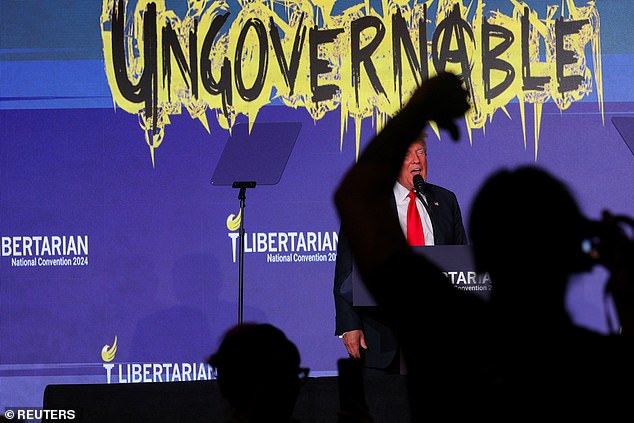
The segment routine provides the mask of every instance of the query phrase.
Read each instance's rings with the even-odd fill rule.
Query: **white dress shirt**
[[[410,200],[408,196],[409,192],[404,186],[397,182],[394,186],[393,190],[396,202],[399,221],[404,234],[407,236],[407,211]],[[430,217],[420,199],[416,196],[416,202],[417,208],[421,217],[425,241],[426,246],[434,245],[434,235]]]

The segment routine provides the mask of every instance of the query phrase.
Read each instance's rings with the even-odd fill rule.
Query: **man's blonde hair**
[[[426,141],[427,137],[427,133],[424,131],[422,131],[419,135],[414,142],[420,142],[423,147],[425,154],[427,153],[427,143]]]

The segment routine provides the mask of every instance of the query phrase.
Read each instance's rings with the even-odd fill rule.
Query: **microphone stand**
[[[416,195],[420,200],[424,206],[431,218],[432,213],[430,208],[425,197],[424,196],[424,192],[426,187],[426,183],[420,174],[413,177],[414,190]]]
[[[433,212],[426,199],[423,194],[422,189],[420,190],[415,187],[415,192],[417,197],[419,198],[427,212],[429,216],[435,236],[438,232],[437,231]],[[424,184],[423,187],[424,189]]]
[[[430,216],[432,215],[431,210],[428,204],[426,199],[423,195],[422,193],[417,190],[415,190],[415,192],[417,196],[421,201],[422,202],[424,207],[427,211]]]
[[[238,325],[243,324],[243,279],[244,257],[244,237],[245,233],[244,226],[244,213],[246,194],[246,188],[253,188],[257,185],[255,181],[241,182],[235,181],[232,185],[233,188],[238,188],[240,189],[238,197],[240,204],[240,217],[241,215],[239,231],[239,283],[238,306]]]

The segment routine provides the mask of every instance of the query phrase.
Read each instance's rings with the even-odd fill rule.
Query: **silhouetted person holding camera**
[[[227,423],[285,423],[298,422],[292,416],[297,399],[304,380],[308,375],[308,369],[300,367],[300,354],[294,343],[290,341],[282,331],[273,325],[265,323],[246,322],[235,326],[227,331],[218,349],[209,359],[209,363],[216,371],[217,382],[221,393],[233,409],[233,413]]]
[[[387,123],[344,177],[335,194],[335,204],[348,235],[354,258],[366,286],[394,326],[407,366],[412,421],[433,417],[448,421],[458,418],[488,417],[508,421],[533,417],[581,417],[592,411],[611,412],[629,410],[629,400],[634,389],[634,353],[631,336],[634,322],[634,244],[627,234],[634,227],[632,218],[605,213],[602,222],[591,222],[583,216],[566,185],[536,166],[499,171],[487,179],[474,200],[469,221],[469,232],[477,272],[488,272],[493,283],[490,301],[455,288],[437,266],[410,248],[390,207],[392,187],[408,147],[430,120],[449,131],[455,140],[459,134],[454,121],[469,109],[467,94],[456,75],[443,73],[422,83],[405,107]],[[572,275],[589,270],[598,263],[611,272],[607,288],[614,301],[621,326],[619,333],[601,334],[575,325],[566,311],[565,294]],[[582,241],[589,235],[602,240],[598,256],[582,251]],[[415,348],[422,338],[426,349]]]

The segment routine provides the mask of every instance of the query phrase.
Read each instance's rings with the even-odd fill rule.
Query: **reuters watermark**
[[[43,420],[50,421],[72,421],[76,419],[77,415],[76,411],[71,409],[66,410],[62,409],[49,409],[27,408],[7,408],[4,412],[4,416],[7,420],[24,421],[38,420],[39,421]]]

